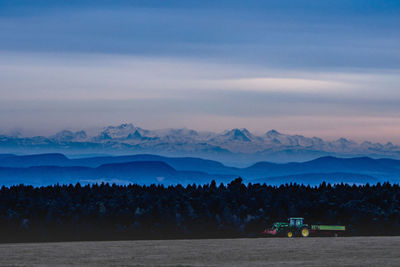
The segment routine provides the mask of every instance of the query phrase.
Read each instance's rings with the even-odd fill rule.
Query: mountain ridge
[[[83,130],[75,131],[63,130],[51,136],[41,136],[23,137],[19,135],[0,135],[0,153],[26,154],[56,152],[70,155],[83,154],[108,154],[112,155],[149,154],[156,154],[165,156],[200,157],[219,161],[239,167],[263,160],[276,162],[305,161],[324,156],[348,157],[367,156],[374,158],[386,157],[400,159],[400,146],[389,143],[383,144],[366,141],[359,143],[343,138],[331,141],[327,141],[317,137],[307,137],[300,135],[292,135],[280,133],[276,130],[271,130],[262,135],[256,135],[244,128],[236,128],[219,133],[207,132],[202,132],[184,128],[176,129],[147,130],[129,123],[116,126],[109,126],[90,134]]]

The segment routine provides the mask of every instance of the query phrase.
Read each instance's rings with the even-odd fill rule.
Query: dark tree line
[[[388,183],[362,186],[342,184],[338,185],[322,184],[316,187],[293,184],[282,185],[278,187],[258,184],[243,184],[239,177],[227,185],[217,185],[214,181],[205,185],[172,186],[154,185],[147,186],[131,185],[125,186],[104,184],[98,185],[58,185],[37,188],[23,185],[0,188],[0,242],[34,241],[89,240],[187,238],[211,238],[259,236],[262,231],[276,221],[284,221],[291,216],[303,216],[308,224],[330,224],[347,225],[347,235],[400,235],[400,185],[392,185]]]

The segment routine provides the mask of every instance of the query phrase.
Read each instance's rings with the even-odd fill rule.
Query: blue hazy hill
[[[15,156],[14,154],[0,154],[0,159],[2,159]]]
[[[260,162],[242,170],[246,175],[255,176],[262,176],[267,173],[271,176],[277,176],[298,174],[311,173],[330,173],[334,172],[355,173],[374,175],[382,175],[386,177],[387,175],[400,176],[400,160],[384,159],[374,159],[366,157],[352,158],[339,158],[328,156],[327,157],[323,157],[313,160],[299,163],[295,162],[291,163],[281,164],[266,162]]]
[[[47,154],[24,155],[2,154],[0,156],[0,167],[26,167],[41,166],[45,165],[50,166],[73,166],[70,164],[71,160],[64,155],[59,153],[45,153]],[[84,166],[86,165],[81,165]]]
[[[58,183],[62,184],[75,183],[81,179],[89,176],[91,169],[87,167],[71,167],[49,166],[35,166],[26,168],[4,167],[0,167],[0,180],[2,185],[28,184],[37,186],[54,184]]]
[[[346,182],[351,183],[374,183],[380,181],[387,181],[396,182],[400,181],[400,161],[391,159],[374,159],[366,157],[350,158],[322,157],[311,161],[283,163],[259,162],[245,168],[236,168],[227,166],[219,162],[197,158],[177,158],[154,155],[145,155],[92,157],[75,159],[71,159],[62,154],[39,154],[22,156],[10,155],[0,156],[0,183],[8,185],[22,183],[39,185],[44,184],[86,182],[97,182],[106,181],[120,183],[131,183],[147,184],[154,183],[173,184],[206,183],[214,179],[221,183],[240,176],[247,182],[264,182],[274,184],[278,184],[294,182],[309,184],[317,184],[323,181],[334,183]]]
[[[51,154],[42,154],[18,156],[14,155],[10,155],[4,158],[0,158],[0,167],[17,167],[48,166],[74,166],[97,167],[101,165],[115,163],[121,163],[139,161],[157,161],[164,162],[176,169],[184,171],[197,171],[217,174],[238,173],[238,168],[228,167],[219,162],[216,161],[190,157],[166,157],[155,155],[143,154],[124,156],[113,156],[91,157],[75,159],[68,159],[65,155],[57,153],[53,153]]]
[[[168,184],[187,184],[196,182],[207,183],[211,177],[208,173],[192,171],[177,171],[166,163],[158,161],[138,161],[134,162],[105,164],[95,168],[78,166],[36,166],[20,168],[10,167],[0,167],[0,182],[2,185],[25,184],[40,185],[78,183],[76,182],[87,183],[113,182],[123,184],[127,183],[148,184],[157,183]],[[226,176],[220,175],[214,177],[220,180],[228,181],[235,176]]]

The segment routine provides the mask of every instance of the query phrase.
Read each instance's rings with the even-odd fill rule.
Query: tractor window
[[[291,226],[301,226],[303,223],[303,219],[301,218],[290,218],[289,222]]]

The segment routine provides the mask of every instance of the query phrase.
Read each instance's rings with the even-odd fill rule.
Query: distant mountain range
[[[299,135],[288,135],[272,130],[260,136],[255,135],[244,129],[233,129],[220,133],[202,132],[186,129],[147,130],[130,124],[123,124],[118,126],[110,126],[90,135],[83,130],[75,132],[64,130],[52,136],[45,136],[24,137],[18,134],[12,135],[0,135],[0,153],[13,153],[24,154],[56,152],[71,155],[122,155],[147,153],[168,156],[189,157],[199,157],[211,159],[235,166],[245,166],[258,161],[286,162],[311,160],[322,156],[353,157],[367,156],[374,158],[390,157],[391,158],[400,159],[400,147],[391,143],[384,144],[367,142],[359,143],[343,138],[333,141],[326,141],[316,137],[306,137]]]
[[[143,184],[159,183],[167,185],[174,184],[208,183],[213,179],[219,182],[227,182],[240,176],[245,182],[266,183],[276,185],[294,182],[315,185],[324,181],[332,183],[339,183],[343,182],[360,184],[382,182],[386,181],[395,182],[400,182],[400,160],[386,159],[374,159],[366,157],[352,158],[339,158],[328,156],[305,162],[280,163],[260,162],[244,168],[230,167],[216,161],[184,157],[167,157],[145,154],[141,155],[121,156],[94,157],[71,159],[62,154],[44,154],[20,156],[9,154],[0,154],[0,185],[9,185],[22,183],[26,184],[39,185],[73,183],[114,182],[120,184],[132,183]]]

